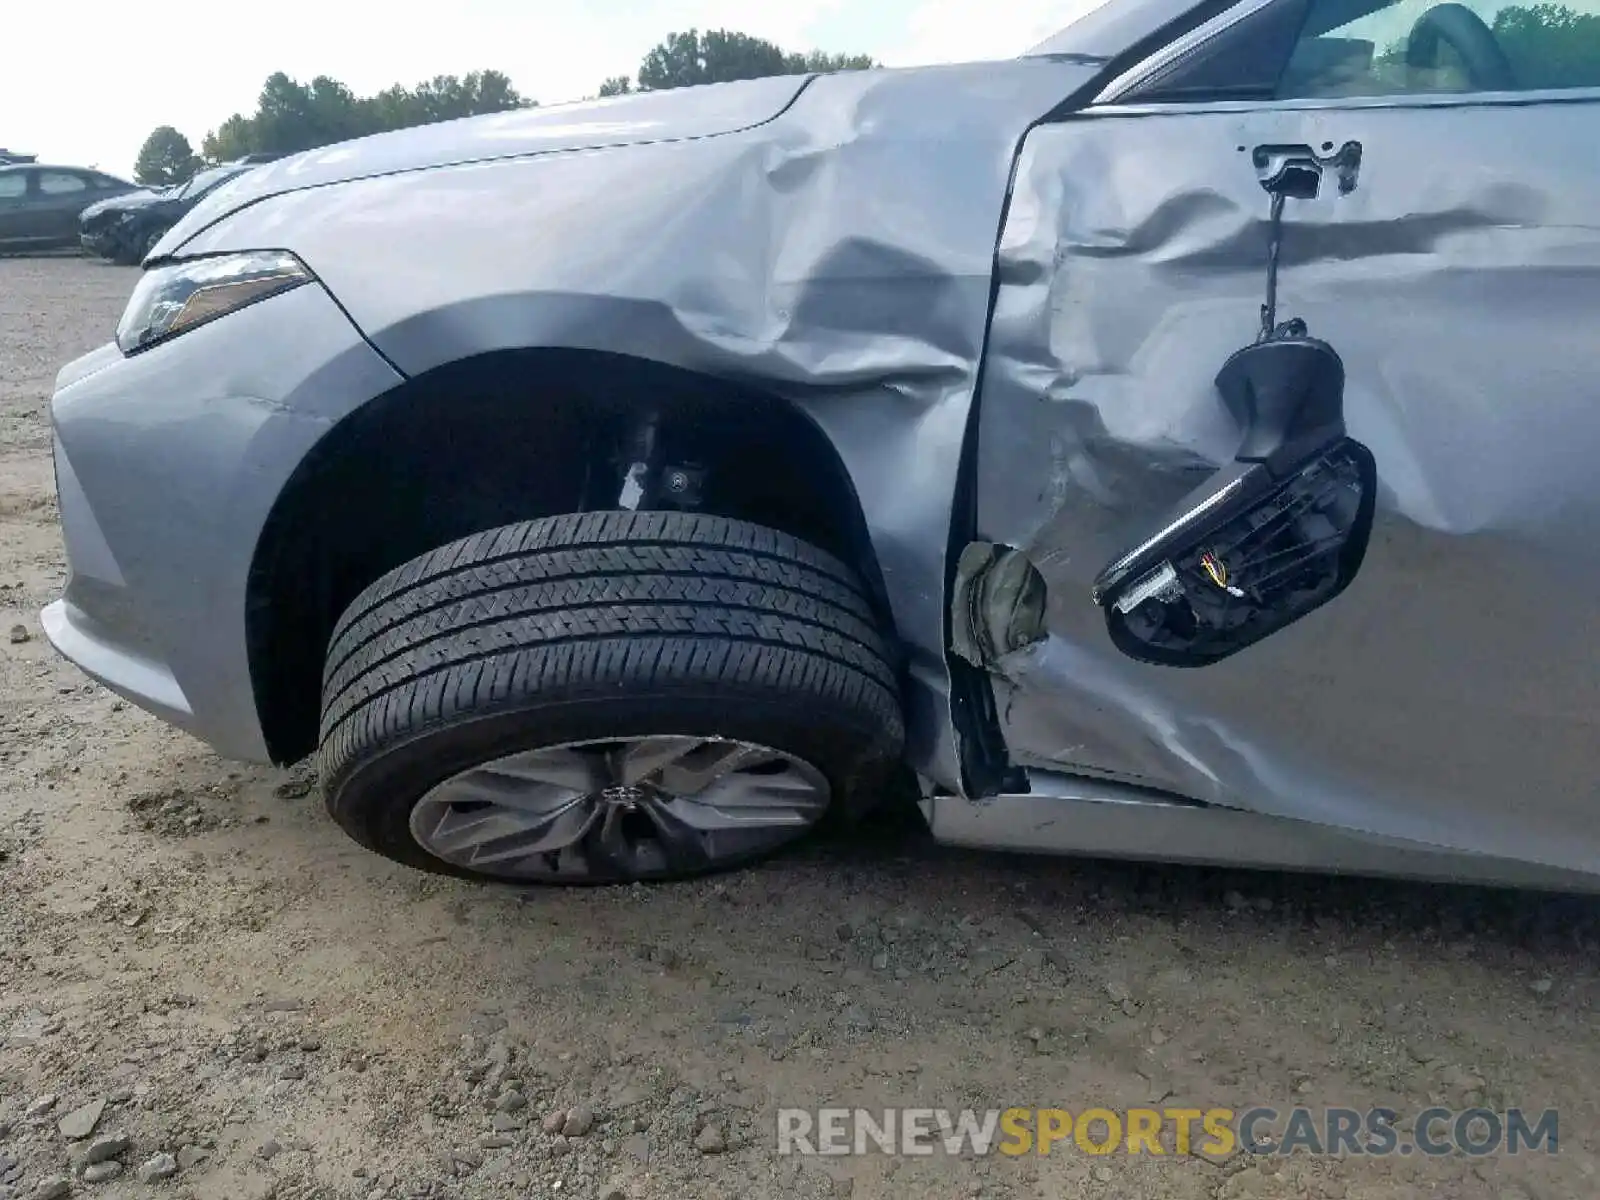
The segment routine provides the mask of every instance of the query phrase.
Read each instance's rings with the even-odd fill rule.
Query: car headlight
[[[312,274],[294,255],[280,251],[257,251],[181,261],[145,271],[134,291],[116,330],[116,342],[125,354],[131,354],[253,303],[312,281]]]

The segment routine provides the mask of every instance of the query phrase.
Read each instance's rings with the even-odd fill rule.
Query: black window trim
[[[1600,87],[1474,92],[1402,92],[1370,96],[1287,98],[1252,97],[1244,99],[1219,93],[1172,98],[1142,98],[1144,88],[1170,69],[1209,51],[1235,27],[1276,4],[1299,3],[1305,0],[1243,0],[1155,51],[1105,83],[1081,114],[1130,115],[1203,111],[1297,110],[1371,108],[1438,108],[1500,106],[1561,103],[1591,103],[1600,99]]]

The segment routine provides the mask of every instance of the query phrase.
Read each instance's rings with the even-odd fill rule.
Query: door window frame
[[[1088,104],[1082,115],[1140,115],[1198,111],[1215,112],[1286,111],[1406,108],[1445,108],[1593,102],[1600,99],[1600,87],[1506,91],[1418,92],[1336,97],[1231,99],[1194,96],[1166,100],[1141,95],[1148,85],[1181,61],[1197,59],[1222,46],[1223,41],[1238,26],[1275,5],[1306,4],[1309,0],[1244,0],[1163,46],[1108,81]]]

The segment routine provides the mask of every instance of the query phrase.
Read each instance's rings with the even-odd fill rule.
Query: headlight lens
[[[116,331],[116,341],[125,354],[133,353],[267,297],[311,281],[311,273],[294,255],[280,251],[259,251],[183,261],[145,271],[136,287]]]

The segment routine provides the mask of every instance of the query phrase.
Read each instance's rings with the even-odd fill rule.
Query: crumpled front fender
[[[781,116],[755,129],[721,136],[468,163],[291,192],[244,208],[186,242],[184,254],[264,247],[291,248],[315,271],[379,350],[408,376],[484,352],[527,347],[583,349],[625,354],[722,378],[790,399],[810,415],[830,439],[855,484],[910,665],[910,753],[917,768],[949,787],[960,787],[949,709],[945,601],[952,508],[988,316],[997,238],[1015,154],[1029,125],[1094,78],[1092,65],[1041,59],[920,70],[844,73],[816,79]]]

